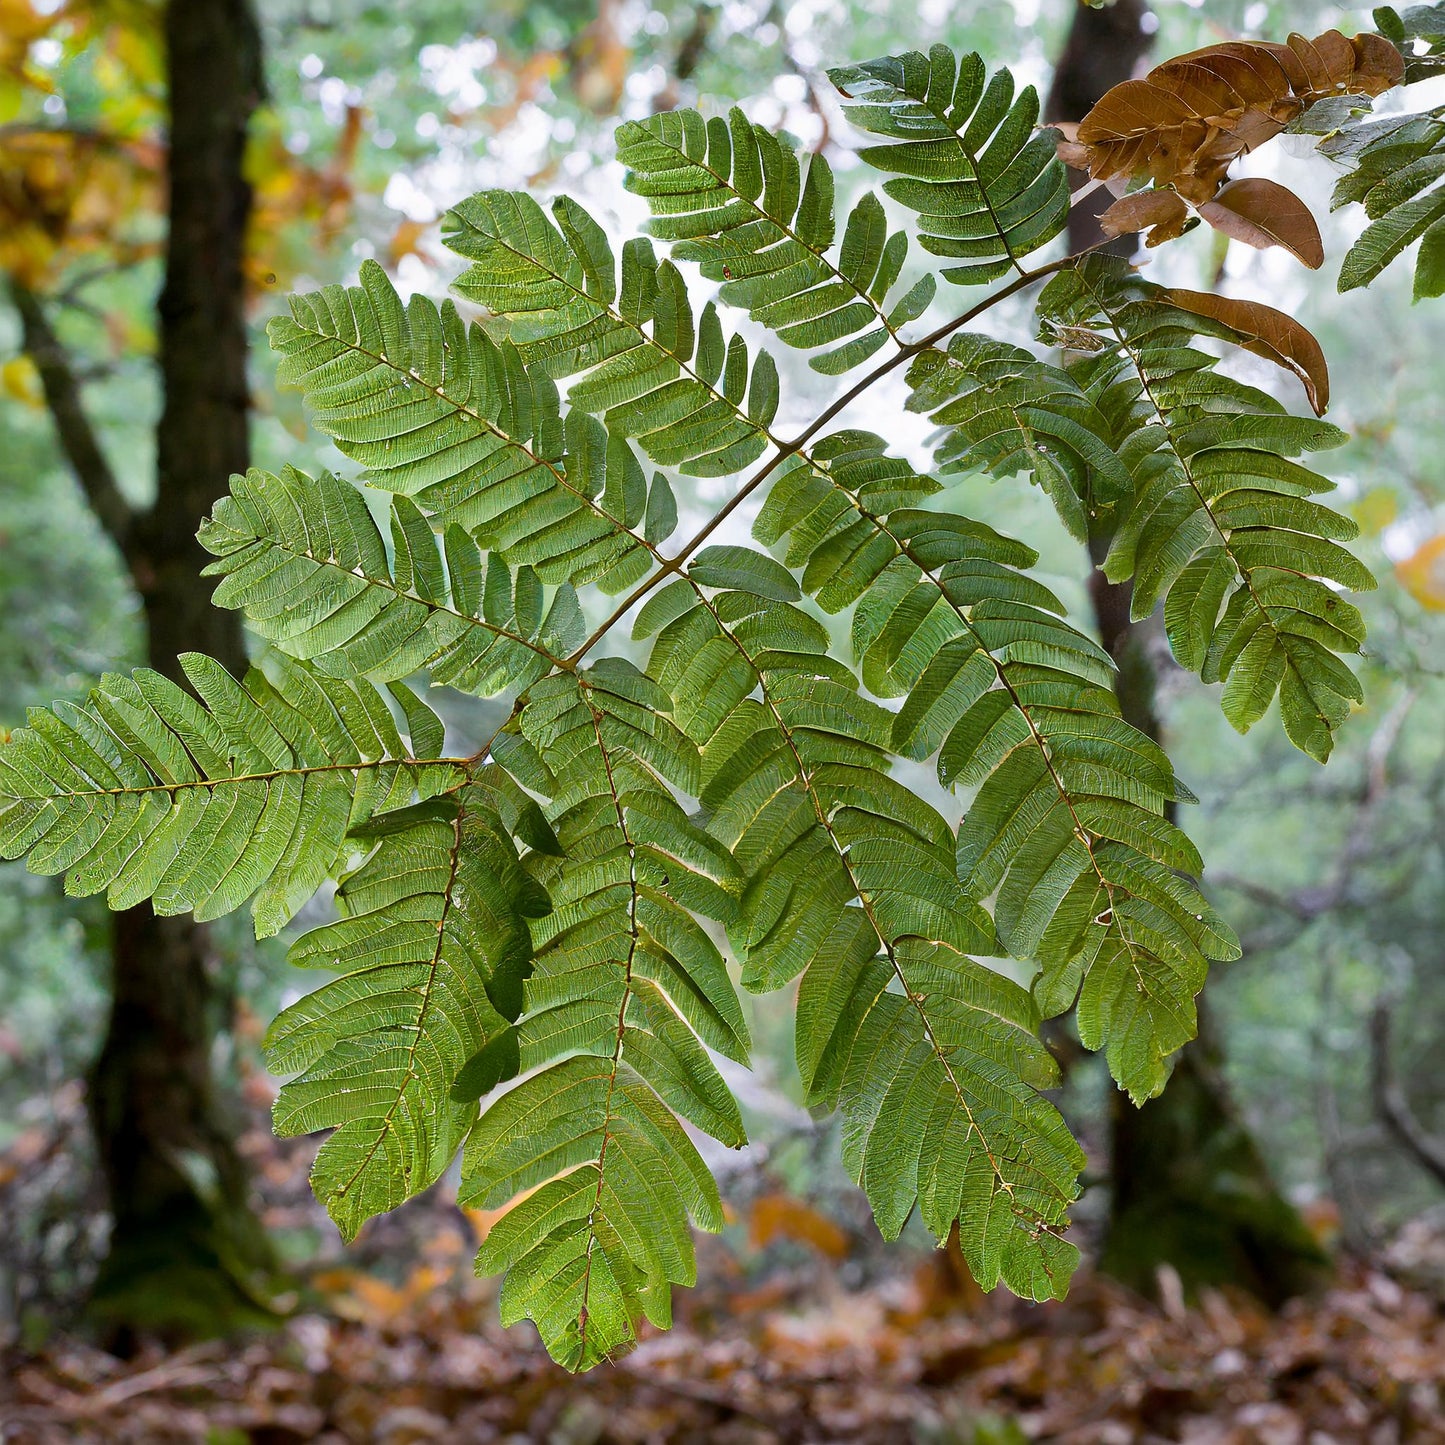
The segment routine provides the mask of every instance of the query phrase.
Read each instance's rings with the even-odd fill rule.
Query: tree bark
[[[136,572],[149,621],[152,666],[178,679],[177,654],[187,649],[206,651],[232,669],[245,667],[245,652],[237,613],[210,605],[210,587],[199,575],[210,559],[194,536],[200,522],[226,488],[230,475],[249,466],[247,350],[243,261],[252,194],[242,171],[249,119],[262,98],[261,40],[251,0],[171,0],[166,9],[165,33],[170,104],[169,217],[165,278],[158,303],[159,357],[165,405],[157,430],[157,500],[138,532]]]
[[[1227,1283],[1243,1286],[1273,1306],[1321,1282],[1326,1258],[1298,1215],[1280,1193],[1255,1142],[1239,1118],[1220,1071],[1222,1052],[1201,996],[1198,1038],[1180,1052],[1165,1092],[1136,1109],[1117,1089],[1110,1102],[1110,1208],[1099,1266],[1145,1294],[1156,1291],[1160,1266],[1173,1267],[1187,1290]],[[1079,4],[1044,112],[1049,121],[1079,120],[1108,89],[1130,77],[1150,47],[1144,0],[1116,0],[1100,10]],[[1132,585],[1111,583],[1099,569],[1112,537],[1100,529],[1091,534],[1088,590],[1099,636],[1118,667],[1115,688],[1123,717],[1157,742],[1161,737],[1156,668],[1144,627],[1131,620]],[[1114,197],[1101,187],[1071,211],[1069,227],[1070,250],[1080,251],[1104,239],[1097,218]],[[1137,237],[1126,234],[1104,249],[1128,257],[1137,247]],[[1075,189],[1088,178],[1071,170]]]
[[[195,530],[232,474],[249,463],[243,256],[251,194],[241,170],[249,120],[262,95],[260,34],[250,0],[171,0],[163,18],[170,103],[168,237],[164,284],[158,303],[160,372],[164,401],[158,428],[156,502],[145,511],[116,514],[117,489],[100,484],[108,473],[71,385],[72,406],[64,415],[55,404],[66,399],[63,355],[42,376],[65,450],[95,508],[121,548],[145,609],[150,667],[183,683],[178,656],[188,650],[207,652],[236,673],[245,669],[245,649],[236,613],[212,607]],[[217,1029],[227,1023],[208,929],[188,918],[158,918],[147,903],[118,914],[113,921],[113,996],[105,1042],[88,1078],[90,1110],[99,1161],[112,1204],[113,1230],[91,1303],[114,1348],[125,1349],[146,1333],[181,1336],[211,1333],[267,1317],[266,1294],[274,1263],[263,1231],[249,1206],[246,1171],[235,1145],[236,1120],[213,1076],[212,1055]],[[26,330],[45,325],[32,309]]]

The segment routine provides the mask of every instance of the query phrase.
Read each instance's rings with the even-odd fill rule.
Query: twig
[[[882,378],[1015,293],[1077,262],[1107,240],[1019,275],[968,310],[946,322],[921,339],[901,346],[898,351],[863,377],[826,408],[801,434],[791,440],[779,442],[773,454],[672,558],[662,559],[660,569],[637,585],[567,661],[575,666],[637,602],[667,576],[680,574],[684,561],[789,457],[798,453],[818,432]]]
[[[61,447],[97,518],[123,554],[128,551],[135,523],[135,512],[123,494],[83,406],[79,379],[70,357],[45,312],[39,297],[26,285],[12,277],[10,285],[11,296],[22,323],[22,346],[36,367]]]
[[[1445,1186],[1445,1143],[1435,1140],[1424,1128],[1415,1116],[1402,1087],[1394,1076],[1389,1055],[1392,1008],[1384,1001],[1376,1005],[1370,1021],[1372,1091],[1375,1110],[1394,1138],[1409,1155],[1441,1184]]]

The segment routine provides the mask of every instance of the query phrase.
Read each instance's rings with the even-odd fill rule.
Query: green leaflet
[[[711,302],[695,317],[682,278],[671,262],[657,263],[647,241],[628,242],[618,268],[604,232],[585,211],[567,196],[556,199],[551,220],[530,195],[484,191],[447,215],[446,244],[475,263],[456,282],[458,292],[510,321],[509,338],[526,364],[556,377],[574,377],[567,399],[578,411],[602,414],[610,433],[635,438],[651,460],[696,476],[727,475],[747,465],[763,451],[779,400],[776,367],[766,352],[752,360],[740,335],[726,342]]]
[[[793,146],[733,108],[727,117],[705,119],[694,110],[666,112],[617,129],[618,158],[629,170],[627,189],[646,197],[652,213],[651,233],[670,242],[673,257],[698,263],[724,303],[743,308],[790,346],[808,349],[833,348],[809,359],[813,369],[835,375],[860,364],[885,346],[900,326],[924,312],[934,292],[934,278],[928,274],[890,307],[888,300],[906,257],[907,237],[903,231],[889,232],[881,205],[871,193],[863,196],[848,217],[834,258],[835,225],[833,172],[823,155],[811,155],[804,175]]]
[[[586,635],[572,586],[563,583],[544,612],[544,593],[533,568],[523,565],[513,574],[497,552],[485,557],[469,535],[453,523],[441,547],[423,515],[404,495],[393,499],[392,530],[394,562],[389,561],[383,538],[358,490],[325,473],[315,479],[287,467],[279,477],[254,470],[232,481],[231,496],[220,501],[200,532],[201,542],[219,559],[204,570],[224,577],[215,594],[217,605],[242,607],[253,631],[328,675],[401,679],[425,667],[433,681],[483,696],[525,686],[551,671]]]
[[[827,633],[783,599],[734,591],[672,607],[648,665],[669,689],[682,725],[703,743],[704,800],[713,834],[726,843],[748,878],[732,935],[750,988],[777,987],[801,972],[797,1034],[798,1065],[816,1102],[842,1103],[847,1124],[845,1161],[868,1195],[884,1235],[895,1236],[915,1203],[940,1239],[958,1219],[972,1269],[987,1288],[1002,1278],[1027,1297],[1046,1298],[1064,1290],[1076,1256],[1060,1238],[1082,1159],[1053,1108],[1035,1093],[1052,1079],[1052,1063],[1036,1039],[1037,1017],[1026,992],[964,956],[965,948],[993,951],[989,920],[959,891],[947,827],[932,809],[884,776],[889,715],[855,694],[856,681],[845,672],[824,679]],[[999,1033],[988,1045],[971,1023]],[[1003,1059],[1015,1082],[1001,1085]]]
[[[643,536],[649,494],[644,474],[626,442],[590,417],[575,412],[563,421],[555,385],[540,367],[527,367],[513,344],[496,345],[480,327],[464,325],[450,302],[437,306],[419,295],[403,305],[378,264],[367,262],[361,267],[361,284],[291,298],[292,318],[275,318],[268,327],[273,347],[282,355],[278,379],[299,386],[313,409],[314,420],[344,454],[364,465],[368,484],[410,497],[441,528],[456,524],[512,566],[531,565],[546,584],[595,582],[606,591],[620,591],[647,571],[650,549],[662,536]]]
[[[453,1089],[472,1059],[514,1037],[523,979],[531,972],[531,944],[526,919],[549,912],[547,894],[523,871],[501,809],[494,808],[486,775],[456,798],[451,819],[424,818],[387,834],[361,867],[341,877],[336,896],[341,919],[303,935],[289,952],[292,963],[339,974],[278,1016],[265,1039],[273,1070],[296,1075],[281,1090],[274,1107],[275,1129],[282,1136],[332,1129],[311,1170],[314,1190],[348,1241],[365,1221],[433,1185],[452,1160],[477,1114],[475,1099],[457,1098]],[[514,1045],[511,1065],[493,1068],[493,1084],[517,1070]]]
[[[943,1239],[956,1219],[969,1270],[985,1290],[1002,1280],[1016,1294],[1035,1301],[1064,1295],[1079,1252],[1061,1237],[1084,1157],[1055,1109],[1035,1091],[1055,1082],[1057,1067],[1037,1037],[1038,1015],[1027,991],[942,944],[910,939],[898,944],[889,967],[854,937],[840,937],[811,964],[798,989],[798,1061],[811,1101],[842,1107],[845,1164],[867,1192],[884,1238],[895,1238],[916,1203],[927,1226]]]
[[[675,694],[678,717],[703,743],[701,796],[713,835],[723,841],[748,880],[730,936],[741,958],[745,985],[758,989],[779,987],[798,973],[836,924],[836,911],[867,898],[869,914],[889,941],[910,934],[947,939],[957,949],[991,950],[993,932],[983,911],[960,895],[952,866],[949,830],[934,810],[887,776],[888,714],[859,695],[852,675],[821,657],[826,634],[795,609],[744,593],[724,593],[670,623],[659,636],[651,666]]]
[[[1387,6],[1373,8],[1372,16],[1380,33],[1402,50],[1405,63],[1406,83],[1438,76],[1445,67],[1445,7],[1436,1],[1432,4],[1411,5],[1401,12]]]
[[[1058,600],[1024,572],[1033,552],[975,522],[915,508],[938,485],[886,455],[881,438],[847,431],[827,438],[778,478],[756,526],[761,541],[786,543],[785,561],[803,568],[804,585],[831,611],[855,604],[852,643],[864,683],[878,696],[906,699],[890,725],[892,748],[915,759],[937,754],[941,782],[978,789],[956,837],[956,869],[964,898],[980,903],[991,897],[997,934],[1010,953],[1042,964],[1037,994],[1048,1014],[1065,1011],[1101,959],[1130,958],[1141,1005],[1115,992],[1117,1007],[1097,1011],[1096,1047],[1105,1047],[1116,1079],[1140,1100],[1164,1087],[1168,1056],[1192,1036],[1195,998],[1211,960],[1238,955],[1234,938],[1193,886],[1170,871],[1202,866],[1193,845],[1164,815],[1166,804],[1189,797],[1159,746],[1122,720],[1110,687],[1113,666],[1104,650],[1063,621]]]
[[[1351,127],[1320,141],[1320,151],[1335,160],[1353,162],[1353,169],[1336,183],[1332,207],[1361,203],[1370,222],[1344,257],[1338,283],[1342,292],[1368,285],[1413,242],[1425,238],[1416,263],[1414,294],[1416,300],[1445,294],[1445,273],[1440,259],[1445,243],[1445,120],[1439,109],[1425,114],[1388,117]]]
[[[926,57],[917,51],[830,70],[829,75],[845,98],[844,111],[852,125],[891,142],[862,149],[861,158],[895,178],[885,183],[885,193],[919,215],[920,243],[927,252],[965,262],[941,269],[941,276],[957,284],[984,284],[1003,276],[1065,229],[1069,205],[1066,169],[1056,158],[1054,134],[1036,130],[1040,104],[1032,86],[1015,96],[1014,78],[1004,69],[988,78],[984,61],[976,53],[957,57],[944,45],[934,45]]]
[[[1364,694],[1339,655],[1359,652],[1364,635],[1359,613],[1336,589],[1370,589],[1375,583],[1365,566],[1338,543],[1355,535],[1352,522],[1307,499],[1333,485],[1292,459],[1301,452],[1339,445],[1345,435],[1328,423],[1289,415],[1272,397],[1217,373],[1214,358],[1191,345],[1199,334],[1237,340],[1232,331],[1170,305],[1167,292],[1133,276],[1118,261],[1092,258],[1055,276],[1039,297],[1046,327],[1099,336],[1105,348],[1082,356],[1070,368],[1108,426],[1104,438],[1133,476],[1104,569],[1111,580],[1133,579],[1133,616],[1147,616],[1162,598],[1170,645],[1182,665],[1222,684],[1225,717],[1242,732],[1257,722],[1277,694],[1284,729],[1294,744],[1322,762],[1330,755],[1334,731]]]
[[[463,776],[455,760],[415,758],[398,732],[388,705],[369,682],[327,679],[292,663],[281,669],[276,686],[255,669],[240,684],[211,659],[188,653],[181,662],[198,699],[152,670],[105,677],[82,708],[60,702],[51,710],[37,709],[0,755],[0,855],[21,857],[35,873],[65,873],[67,892],[81,896],[103,891],[116,910],[150,898],[157,912],[213,919],[251,899],[258,937],[276,933],[331,874],[350,826],[456,785]],[[413,704],[440,740],[440,723],[413,698]]]
[[[722,1210],[712,1178],[673,1115],[631,1069],[610,1060],[574,1057],[503,1096],[486,1114],[466,1144],[462,1200],[490,1198],[474,1180],[497,1181],[500,1198],[530,1183],[541,1184],[495,1225],[477,1256],[480,1273],[506,1272],[500,1314],[506,1326],[531,1317],[551,1355],[568,1369],[582,1370],[614,1355],[632,1341],[642,1317],[663,1328],[671,1324],[670,1285],[695,1282],[694,1253],[687,1220],[714,1231],[722,1227]]]
[[[1064,370],[1043,363],[1022,349],[966,332],[951,338],[946,354],[931,350],[921,353],[909,367],[910,410],[932,412],[932,420],[950,432],[935,454],[940,472],[951,473],[982,469],[999,478],[1025,471],[1050,497],[1070,533],[1079,541],[1087,541],[1090,515],[1107,508],[1131,490],[1133,479],[1102,435],[1107,428],[1094,403]]]
[[[826,633],[788,603],[764,596],[725,591],[678,614],[661,630],[650,666],[667,682],[686,727],[703,741],[704,800],[712,828],[749,877],[732,935],[750,988],[777,987],[801,971],[797,1042],[800,1069],[817,1102],[842,1103],[847,1124],[844,1160],[867,1193],[884,1235],[895,1236],[915,1203],[940,1239],[959,1221],[975,1276],[989,1288],[1001,1278],[1027,1297],[1046,1298],[1064,1290],[1076,1255],[1060,1238],[1082,1158],[1054,1110],[1034,1092],[1052,1079],[1052,1063],[1036,1039],[1036,1016],[1026,993],[963,955],[964,948],[992,949],[987,916],[958,891],[947,827],[931,808],[881,774],[889,715],[853,693],[854,679],[819,677]],[[968,1021],[990,1028],[1011,1012],[1019,1037],[1000,1033],[997,1056]],[[997,1071],[975,1053],[1008,1061],[1022,1077],[1000,1089]]]
[[[586,1368],[630,1342],[640,1318],[669,1323],[671,1284],[692,1284],[695,1272],[688,1220],[715,1231],[722,1224],[715,1184],[677,1120],[678,1114],[731,1146],[745,1142],[739,1109],[702,1045],[745,1062],[748,1034],[725,964],[693,913],[728,922],[736,913],[742,877],[730,853],[689,820],[667,785],[698,790],[697,747],[669,721],[667,694],[628,664],[606,660],[582,675],[550,677],[533,688],[517,722],[519,746],[546,779],[559,849],[556,858],[536,857],[533,872],[553,907],[533,928],[534,953],[518,1035],[520,1068],[535,1072],[487,1108],[467,1141],[461,1198],[491,1207],[541,1184],[495,1228],[478,1257],[479,1271],[507,1270],[501,1305],[505,1321],[532,1317],[552,1354],[570,1369]]]

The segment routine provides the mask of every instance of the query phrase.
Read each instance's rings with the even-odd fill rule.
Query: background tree
[[[49,216],[56,252],[12,269],[10,291],[63,451],[98,521],[121,556],[143,606],[148,665],[179,679],[179,654],[200,649],[243,667],[246,653],[235,619],[211,608],[194,530],[220,486],[250,463],[244,256],[252,193],[243,173],[249,122],[263,94],[259,30],[249,0],[181,0],[147,12],[126,31],[131,46],[162,56],[166,146],[152,132],[139,141],[96,130],[58,154],[78,167],[108,147],[148,147],[166,188],[164,278],[156,313],[162,411],[155,432],[156,488],[148,506],[127,498],[83,402],[81,371],[52,318],[44,281],[63,271],[73,212]],[[110,1200],[112,1231],[92,1305],[122,1336],[137,1328],[204,1329],[264,1312],[271,1251],[250,1209],[247,1175],[234,1147],[235,1121],[212,1076],[212,1043],[227,1006],[217,987],[208,928],[185,917],[159,917],[146,902],[117,915],[113,923],[110,1015],[103,1047],[89,1074],[89,1105],[97,1152]],[[87,23],[106,23],[99,9]]]
[[[1323,1251],[1280,1191],[1229,1095],[1221,1070],[1222,1047],[1207,998],[1198,1000],[1199,1037],[1178,1054],[1167,1090],[1137,1107],[1119,1090],[1110,1096],[1108,1143],[1109,1208],[1100,1266],[1144,1293],[1156,1289],[1160,1265],[1175,1270],[1186,1286],[1239,1284],[1273,1304],[1322,1281],[1327,1264]],[[1116,0],[1102,7],[1080,0],[1045,104],[1045,120],[1078,123],[1107,91],[1141,72],[1159,22],[1144,0]],[[1154,741],[1164,741],[1156,671],[1171,664],[1155,618],[1143,623],[1131,619],[1132,581],[1111,582],[1101,570],[1113,539],[1113,528],[1097,516],[1090,526],[1088,594],[1097,632],[1118,668],[1115,686],[1123,716]],[[1071,208],[1068,233],[1072,251],[1102,244],[1107,252],[1128,258],[1139,248],[1140,236],[1131,231],[1108,240],[1098,220],[1116,197],[1102,186]],[[1070,168],[1075,190],[1088,185],[1087,173]]]

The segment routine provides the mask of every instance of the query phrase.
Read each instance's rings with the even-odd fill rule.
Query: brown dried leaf
[[[1403,60],[1391,44],[1374,35],[1351,41],[1332,30],[1310,41],[1293,34],[1286,45],[1258,42],[1229,42],[1204,48],[1162,63],[1141,80],[1128,80],[1107,92],[1078,126],[1074,145],[1088,151],[1088,169],[1097,180],[1119,175],[1151,178],[1157,185],[1172,184],[1181,195],[1197,204],[1209,200],[1222,184],[1232,161],[1273,137],[1312,104],[1330,94],[1378,94],[1403,80]]]
[[[1364,33],[1353,38],[1350,43],[1355,53],[1356,62],[1351,84],[1361,87],[1357,93],[1375,95],[1404,83],[1404,60],[1400,50],[1383,36],[1371,33]]]
[[[1312,270],[1323,264],[1324,252],[1320,232],[1312,214],[1299,197],[1283,186],[1264,178],[1248,178],[1229,182],[1221,188],[1214,198],[1198,207],[1199,213],[1210,225],[1226,235],[1259,249],[1279,245]]]
[[[416,256],[429,264],[432,259],[421,244],[433,223],[404,218],[397,226],[387,246],[387,263],[393,269],[407,256]]]
[[[1220,296],[1213,293],[1172,289],[1168,291],[1169,301],[1182,309],[1218,322],[1236,333],[1243,349],[1262,356],[1296,375],[1304,386],[1307,397],[1316,415],[1323,415],[1329,400],[1329,381],[1327,363],[1320,344],[1309,331],[1291,316],[1258,302]]]
[[[1146,230],[1145,246],[1153,247],[1182,235],[1189,214],[1187,205],[1177,193],[1169,189],[1151,189],[1132,193],[1115,202],[1099,216],[1099,224],[1105,235],[1111,237]]]

